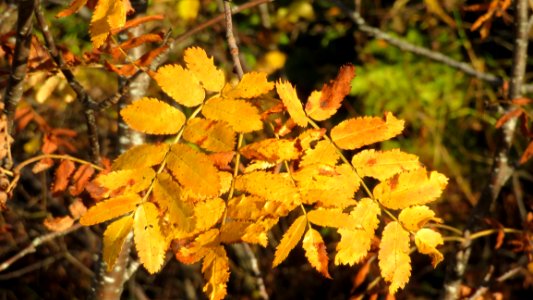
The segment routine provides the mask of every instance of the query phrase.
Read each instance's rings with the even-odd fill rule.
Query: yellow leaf
[[[340,157],[340,155],[335,146],[330,143],[332,142],[325,140],[321,140],[313,147],[306,150],[304,155],[300,164],[301,167],[316,164],[323,164],[335,166]]]
[[[222,171],[218,173],[220,179],[220,183],[221,187],[219,191],[219,195],[221,195],[229,191],[231,187],[233,179],[233,174],[229,172]]]
[[[267,93],[273,89],[274,85],[272,82],[268,82],[267,78],[267,74],[263,72],[251,72],[243,75],[243,77],[235,87],[228,86],[224,88],[223,93],[223,97],[227,98],[231,98],[238,99],[236,98],[246,99],[255,98]]]
[[[110,224],[106,229],[103,236],[103,259],[107,266],[108,271],[112,270],[119,255],[122,250],[123,245],[126,238],[131,231],[133,223],[133,219],[132,215],[128,215]]]
[[[335,257],[335,264],[340,265],[342,264],[351,266],[359,262],[366,257],[367,254],[370,249],[373,236],[374,235],[364,230],[358,229],[353,230],[349,229],[342,229],[342,228],[337,231],[341,236],[340,240],[336,247],[337,253]]]
[[[186,49],[184,53],[184,60],[187,66],[187,67],[200,82],[206,90],[215,92],[219,92],[223,88],[225,81],[225,77],[223,71],[216,68],[214,61],[212,57],[208,57],[206,53],[202,48],[196,47],[192,47]]]
[[[225,152],[234,150],[236,133],[227,123],[220,121],[207,120],[202,118],[195,118],[188,121],[183,134],[184,139],[197,145],[209,151],[216,152]]]
[[[90,30],[91,40],[94,48],[100,48],[104,43],[109,35],[111,30],[123,27],[126,21],[126,9],[124,0],[99,0],[95,8],[90,24]]]
[[[343,208],[347,206],[355,204],[353,198],[360,185],[360,180],[352,169],[350,165],[344,164],[337,166],[323,165],[319,163],[314,165],[306,166],[294,173],[293,176],[296,181],[301,194],[303,202],[307,204],[312,204],[319,202],[321,206]],[[333,198],[331,195],[335,195]]]
[[[98,203],[92,207],[81,217],[80,222],[83,226],[88,226],[100,223],[123,215],[133,211],[138,204],[142,202],[142,198],[138,194],[130,193],[106,200]]]
[[[199,106],[205,99],[205,90],[200,84],[199,79],[196,78],[193,72],[178,65],[166,65],[159,68],[154,78],[163,91],[171,97],[175,101],[180,104],[189,107]]]
[[[138,131],[150,134],[175,134],[180,130],[185,122],[185,115],[179,110],[166,103],[153,98],[142,98],[130,104],[121,110],[120,113],[125,122],[132,128]]]
[[[241,148],[239,151],[245,158],[251,159],[270,162],[278,162],[293,160],[298,158],[299,152],[294,142],[286,139],[277,139],[274,138],[270,139],[264,139],[257,142],[252,143]]]
[[[399,215],[399,221],[401,222],[405,229],[412,231],[417,231],[424,226],[426,222],[427,222],[435,217],[435,212],[430,209],[429,207],[425,206],[411,206],[413,207],[408,207],[402,210]]]
[[[140,261],[150,274],[154,274],[160,270],[164,261],[167,244],[165,239],[161,232],[159,224],[158,209],[152,202],[145,202],[136,208],[134,219],[134,239],[139,258]]]
[[[278,223],[279,219],[277,218],[266,218],[252,224],[246,228],[246,233],[242,237],[243,242],[254,244],[258,244],[264,247],[268,246],[268,234],[271,228]]]
[[[250,222],[236,221],[228,221],[221,225],[220,230],[220,242],[226,244],[241,242],[242,238],[246,231],[246,228],[251,224]]]
[[[328,270],[328,256],[326,250],[326,246],[319,232],[311,228],[307,232],[304,237],[303,242],[303,249],[305,250],[305,254],[310,264],[325,277],[331,279]]]
[[[335,114],[340,107],[346,95],[348,95],[351,89],[351,82],[355,75],[355,67],[350,64],[341,67],[335,80],[331,80],[329,84],[325,84],[320,92],[313,91],[307,101],[305,108],[306,113],[314,120],[321,121],[328,119],[334,114]]]
[[[188,22],[196,19],[200,8],[200,1],[198,0],[179,0],[177,4],[177,13],[180,18]]]
[[[236,132],[242,133],[246,133],[262,129],[263,125],[257,108],[245,101],[241,100],[218,98],[212,98],[207,101],[202,109],[202,113],[207,119],[224,121],[231,125]]]
[[[213,245],[217,245],[220,243],[219,238],[219,229],[212,229],[198,235],[192,243],[184,245],[176,252],[176,258],[181,262],[187,264],[191,264],[195,263],[199,261],[208,254],[211,249]]]
[[[209,296],[209,300],[223,300],[227,293],[227,284],[230,275],[229,270],[229,260],[223,246],[218,246],[212,248],[204,258],[202,266],[202,272],[207,282],[203,289]]]
[[[180,183],[180,184],[194,195],[201,197],[211,197],[218,196],[220,188],[220,181],[217,170],[211,161],[208,156],[186,145],[178,143],[173,145],[168,156],[167,166]]]
[[[338,233],[342,236],[337,246],[337,253],[335,259],[335,264],[345,264],[352,265],[359,262],[366,257],[367,254],[370,249],[372,240],[375,234],[375,230],[379,224],[379,220],[378,216],[381,211],[379,205],[369,198],[362,198],[355,208],[351,211],[350,216],[354,223],[351,229],[345,228],[338,229]]]
[[[300,100],[297,95],[295,88],[287,81],[283,82],[281,80],[276,83],[276,90],[282,101],[284,105],[287,109],[291,117],[297,125],[303,127],[307,127],[308,120],[303,108],[302,104]]]
[[[434,268],[443,260],[443,255],[435,248],[439,245],[443,245],[444,243],[441,234],[437,232],[427,228],[423,228],[416,232],[415,237],[415,243],[420,253],[430,255],[432,259],[432,264]]]
[[[298,191],[292,182],[291,179],[281,174],[274,174],[262,171],[256,171],[258,172],[247,173],[236,178],[235,184],[235,188],[241,191],[245,191],[251,194],[259,196],[267,200],[281,202],[288,204],[300,201]]]
[[[193,221],[194,212],[192,204],[183,202],[180,197],[181,193],[181,189],[179,186],[168,173],[164,172],[157,175],[157,180],[154,181],[153,191],[152,195],[162,211],[168,211],[168,219],[169,223],[176,227],[174,229],[174,234],[182,233],[183,237],[194,229],[194,219]]]
[[[295,220],[284,235],[283,235],[282,239],[276,248],[275,255],[273,263],[273,267],[275,267],[285,260],[290,252],[298,243],[302,237],[304,233],[307,223],[306,217],[302,215]]]
[[[129,192],[132,193],[136,193],[147,189],[155,176],[155,171],[150,167],[145,168],[140,168],[114,171],[107,174],[100,175],[90,184],[96,188],[87,188],[94,198],[105,198]]]
[[[160,164],[169,150],[169,145],[165,143],[159,144],[142,144],[131,148],[119,156],[113,163],[112,168],[113,170],[128,169],[142,168],[155,166]]]
[[[363,150],[352,157],[352,164],[356,169],[358,173],[362,178],[367,176],[375,178],[382,181],[404,171],[414,170],[415,169],[420,168],[419,158],[415,155],[406,153],[397,149],[386,151],[376,151],[372,149],[367,150]]]
[[[446,186],[448,181],[447,177],[435,171],[431,172],[428,177],[427,171],[423,168],[422,168],[398,174],[391,178],[378,184],[374,189],[373,193],[375,198],[379,200],[385,207],[392,209],[402,209],[414,205],[421,205],[433,201],[439,197]]]
[[[317,144],[315,142],[320,140],[324,137],[326,133],[326,129],[321,128],[319,129],[308,129],[303,132],[299,135],[297,139],[299,143],[304,151],[310,149],[315,144]]]
[[[347,214],[342,213],[341,209],[326,209],[320,208],[311,211],[307,213],[307,217],[310,222],[317,225],[325,227],[342,228],[347,228],[354,229],[357,225],[356,221]]]
[[[380,245],[380,249],[378,254],[379,266],[382,276],[386,282],[390,282],[389,291],[390,294],[395,294],[398,289],[404,287],[409,280],[411,273],[411,261],[409,255],[410,241],[408,232],[404,230],[399,222],[391,222],[384,228]]]
[[[217,198],[213,198],[205,201],[200,202],[196,203],[194,209],[194,213],[196,217],[195,231],[203,231],[209,229],[215,225],[220,219],[224,213],[226,206],[224,200]]]
[[[344,149],[351,150],[359,148],[363,146],[390,139],[401,133],[404,127],[404,121],[396,119],[391,113],[388,113],[384,119],[377,117],[362,117],[350,119],[342,122],[336,126],[331,131],[331,138],[339,148]]]

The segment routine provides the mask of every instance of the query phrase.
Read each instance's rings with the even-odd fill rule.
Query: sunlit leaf
[[[119,156],[113,163],[112,168],[113,170],[128,169],[151,167],[160,164],[169,150],[169,145],[165,143],[159,144],[142,144],[131,148]]]
[[[257,108],[245,101],[241,100],[218,98],[212,98],[206,102],[202,110],[202,113],[207,119],[224,121],[231,125],[236,132],[246,133],[262,129],[263,125]]]
[[[222,199],[218,198],[213,198],[207,200],[196,203],[194,209],[194,213],[196,217],[196,221],[195,228],[198,231],[203,231],[209,229],[217,223],[220,219],[224,213],[226,207],[225,203]]]
[[[405,229],[412,231],[417,231],[424,226],[426,222],[435,218],[435,212],[426,206],[413,206],[405,208],[401,211],[398,218],[401,223]]]
[[[305,251],[305,255],[312,266],[324,276],[331,279],[328,270],[328,257],[325,244],[319,232],[311,228],[306,233],[304,237],[302,246]]]
[[[340,209],[321,209],[310,210],[307,214],[308,220],[312,223],[320,226],[338,228],[356,228],[357,224],[354,219],[349,216],[348,214],[344,214]]]
[[[411,273],[411,261],[409,255],[409,243],[410,245],[409,233],[403,229],[399,222],[391,222],[384,228],[380,245],[380,249],[378,254],[379,266],[382,276],[386,282],[390,283],[389,290],[389,294],[395,294],[398,289],[404,287],[409,280]]]
[[[105,198],[118,195],[129,192],[136,193],[147,189],[155,176],[155,172],[152,168],[148,167],[146,168],[140,168],[114,171],[106,174],[102,174],[97,177],[86,188],[94,199]]]
[[[199,106],[205,99],[205,90],[200,84],[199,79],[195,77],[193,72],[178,65],[166,65],[159,68],[154,78],[163,91],[171,97],[175,101],[180,104],[189,107]]]
[[[223,300],[227,293],[227,283],[230,277],[229,268],[229,260],[223,246],[218,246],[212,248],[204,258],[202,266],[202,272],[207,282],[203,289],[209,297],[210,300]]]
[[[352,150],[367,145],[387,140],[396,136],[402,132],[404,128],[404,121],[396,119],[391,112],[385,115],[385,119],[377,117],[363,117],[353,118],[342,122],[336,126],[331,131],[331,137],[338,147],[342,149]]]
[[[303,127],[307,127],[308,120],[303,108],[302,104],[296,92],[296,89],[288,82],[284,82],[280,80],[276,84],[276,90],[283,103],[287,109],[291,117],[297,125]]]
[[[281,174],[274,174],[262,171],[256,171],[258,172],[247,173],[236,178],[235,187],[238,190],[245,191],[251,194],[259,196],[270,201],[275,201],[287,203],[292,203],[298,201],[298,191],[290,179],[291,178],[286,177]]]
[[[415,243],[420,253],[429,255],[432,259],[432,264],[434,268],[443,260],[443,255],[435,248],[439,245],[443,245],[444,243],[441,234],[433,230],[427,228],[423,228],[416,232],[415,237]]]
[[[401,172],[420,168],[419,160],[417,156],[403,152],[397,149],[386,151],[378,151],[371,149],[367,150],[363,150],[352,157],[352,164],[356,169],[358,173],[362,178],[367,176],[375,178],[381,181]]]
[[[306,150],[301,162],[299,166],[307,166],[315,164],[323,164],[335,166],[340,158],[340,154],[335,147],[330,141],[325,140],[321,140],[313,147]]]
[[[270,162],[276,162],[287,161],[297,159],[299,155],[299,151],[296,146],[294,142],[289,140],[283,139],[277,139],[274,138],[270,139],[264,139],[260,141],[246,145],[246,146],[238,150],[245,158]]]
[[[104,43],[109,35],[111,30],[120,28],[126,23],[126,9],[124,0],[99,0],[96,6],[90,22],[90,30],[91,40],[94,48],[100,48]]]
[[[185,122],[185,115],[178,109],[166,103],[153,98],[142,98],[132,103],[121,110],[120,113],[126,123],[132,128],[139,131],[150,134],[174,134],[178,132]]]
[[[125,240],[128,235],[132,230],[133,223],[133,219],[132,215],[128,215],[110,224],[106,229],[103,235],[103,260],[105,261],[108,270],[112,270],[118,257],[122,250],[123,245]]]
[[[224,88],[223,95],[224,97],[238,99],[238,98],[245,99],[255,98],[267,93],[273,89],[275,83],[268,82],[267,78],[267,74],[263,72],[251,72],[249,73],[245,73],[243,77],[235,87],[228,86]]]
[[[215,66],[214,61],[212,57],[208,57],[206,53],[202,48],[196,47],[192,47],[186,49],[184,53],[184,60],[187,66],[187,67],[200,82],[206,90],[216,92],[220,91],[224,87],[225,79],[224,72]]]
[[[153,274],[159,271],[163,264],[167,248],[167,244],[165,239],[161,232],[159,224],[159,213],[157,208],[152,202],[145,202],[138,206],[135,212],[134,219],[134,238],[135,244],[140,261],[149,273]]]
[[[236,133],[226,122],[209,120],[201,118],[195,118],[188,121],[183,134],[184,139],[197,145],[209,151],[216,152],[226,152],[234,150]]]
[[[305,216],[300,216],[294,221],[287,231],[283,236],[282,239],[276,248],[276,251],[274,255],[273,267],[275,267],[285,260],[290,252],[298,243],[301,239],[304,233],[307,223]]]
[[[80,225],[88,226],[104,222],[131,212],[136,208],[138,204],[142,202],[142,198],[138,194],[130,193],[106,200],[98,203],[90,208],[80,219]]]

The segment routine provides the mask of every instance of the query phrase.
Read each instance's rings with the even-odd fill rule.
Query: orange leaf
[[[139,131],[150,134],[174,134],[178,132],[185,122],[185,116],[181,111],[166,103],[153,98],[143,98],[135,101],[121,110],[120,113],[126,123],[132,128]]]
[[[136,208],[138,204],[142,202],[142,198],[138,194],[130,193],[113,198],[100,202],[93,206],[81,217],[80,222],[83,226],[88,226],[104,222],[111,219],[118,217],[131,212]]]
[[[110,224],[106,229],[103,235],[103,259],[107,266],[108,271],[112,270],[119,255],[121,253],[124,242],[129,233],[132,231],[133,222],[133,218],[131,214],[130,214]]]
[[[308,99],[305,108],[306,113],[313,119],[319,121],[326,120],[336,113],[345,97],[348,95],[351,89],[351,82],[355,75],[355,67],[350,64],[341,67],[335,80],[332,81],[328,84],[324,84],[322,91],[318,93],[313,92]]]
[[[373,193],[375,198],[379,200],[385,207],[392,209],[402,209],[414,205],[421,205],[433,201],[439,197],[446,186],[448,181],[447,177],[439,173],[434,171],[429,174],[429,178],[425,168],[421,168],[412,171],[401,173],[385,181],[378,184],[374,189]]]
[[[256,107],[245,101],[241,100],[218,98],[212,98],[207,101],[202,109],[202,113],[207,119],[224,121],[231,125],[236,132],[243,133],[247,133],[262,129],[263,127],[259,113]]]
[[[226,122],[220,121],[209,120],[201,118],[195,118],[188,121],[184,130],[183,135],[184,139],[197,145],[209,151],[216,152],[228,152],[234,150],[236,133]]]
[[[288,204],[294,203],[299,201],[299,196],[298,191],[289,177],[284,176],[281,174],[274,174],[262,171],[257,171],[242,175],[236,178],[235,187],[238,190],[245,191],[251,194],[259,196],[269,201],[273,201],[282,202]]]
[[[293,160],[298,158],[299,152],[294,142],[286,139],[277,139],[274,138],[270,139],[264,139],[257,142],[252,143],[238,150],[243,156],[249,159],[272,162],[277,162]]]
[[[219,92],[224,87],[225,79],[224,72],[216,67],[214,64],[214,61],[212,57],[208,57],[204,49],[197,47],[192,47],[186,49],[184,53],[184,60],[188,68],[200,82],[206,90],[215,92]]]
[[[84,190],[95,171],[93,167],[92,166],[88,164],[84,164],[79,167],[71,178],[72,184],[69,188],[69,191],[71,195],[76,196],[80,194]]]
[[[395,149],[387,151],[376,151],[372,149],[367,150],[363,150],[352,157],[352,165],[356,168],[357,172],[362,178],[367,176],[375,178],[381,181],[391,177],[396,174],[405,171],[416,169],[420,167],[419,158],[415,155],[406,153],[399,150],[400,149]]]
[[[149,16],[143,16],[130,20],[127,21],[123,27],[117,28],[111,30],[111,34],[116,34],[123,31],[140,25],[147,22],[151,21],[155,21],[164,20],[164,16],[162,15],[151,15]]]
[[[267,74],[263,72],[251,72],[249,73],[245,73],[243,77],[235,87],[231,87],[229,84],[225,86],[222,94],[224,98],[245,99],[255,98],[267,93],[273,89],[274,85],[272,82],[268,82]]]
[[[295,220],[284,235],[282,239],[276,248],[276,251],[274,256],[273,267],[275,267],[285,260],[290,252],[298,243],[302,237],[304,233],[307,223],[306,217],[302,215]]]
[[[70,160],[62,160],[58,168],[56,169],[55,178],[51,191],[53,195],[57,195],[62,192],[66,190],[69,180],[70,176],[71,176],[75,169],[75,164]]]
[[[394,294],[399,288],[403,288],[408,281],[411,274],[411,261],[409,255],[409,243],[410,245],[409,233],[403,229],[401,225],[397,222],[391,222],[384,228],[380,245],[380,249],[378,254],[379,266],[382,276],[386,282],[390,282],[389,291],[390,294]]]
[[[384,121],[382,118],[374,117],[362,117],[350,119],[342,122],[336,126],[331,131],[331,137],[338,147],[342,149],[351,150],[355,149],[378,142],[384,141],[396,136],[402,132],[404,127],[404,121],[396,119],[391,113],[387,113]]]
[[[199,79],[195,77],[193,72],[178,65],[166,65],[159,68],[154,78],[163,91],[171,97],[175,101],[180,104],[189,107],[199,106],[205,99],[205,90],[200,84]]]
[[[159,144],[144,144],[133,147],[123,153],[113,162],[112,167],[113,170],[120,170],[142,168],[151,167],[160,164],[163,160],[170,148],[168,144],[163,143]]]
[[[77,12],[78,11],[86,4],[88,0],[72,0],[68,7],[57,13],[55,17],[58,18],[65,17]]]
[[[525,113],[525,111],[521,108],[517,108],[515,109],[510,111],[506,113],[501,117],[498,120],[495,125],[495,128],[499,128],[512,119],[515,118],[519,117],[520,115]]]
[[[223,215],[226,208],[225,202],[219,198],[213,198],[205,201],[199,202],[195,204],[194,211],[196,218],[195,230],[200,231],[204,231],[209,229],[217,223]]]
[[[190,191],[194,196],[205,197],[213,197],[218,195],[221,187],[217,169],[214,166],[208,156],[186,145],[178,143],[173,145],[168,156],[167,166],[171,172],[177,179],[183,187]]]
[[[355,220],[348,215],[343,213],[340,209],[325,209],[319,208],[311,211],[307,213],[307,217],[310,222],[317,225],[325,227],[342,228],[349,228],[351,229],[356,228],[356,224]]]
[[[303,242],[303,248],[305,251],[305,255],[311,265],[325,277],[331,279],[328,270],[328,257],[325,244],[319,232],[311,228],[307,232],[304,237]]]
[[[159,225],[159,212],[156,206],[150,202],[145,202],[137,207],[134,217],[134,225],[133,223],[135,245],[139,256],[139,260],[150,274],[154,274],[160,270],[163,264],[167,248],[167,244],[165,238],[162,234]]]
[[[74,218],[73,220],[72,217],[68,216],[62,216],[64,217],[46,218],[44,221],[44,225],[47,229],[51,231],[58,232],[66,230],[72,226],[74,222]]]
[[[531,141],[528,145],[526,149],[524,151],[520,159],[519,163],[522,164],[526,163],[533,155],[533,141]]]
[[[105,174],[101,174],[86,187],[92,197],[97,199],[111,197],[127,192],[137,193],[148,188],[155,175],[155,171],[151,168],[142,168],[116,171]]]
[[[323,164],[332,166],[336,165],[340,157],[340,155],[336,148],[330,141],[326,140],[321,140],[312,147],[306,150],[304,155],[300,163],[301,167],[307,166],[315,164]]]
[[[280,79],[276,84],[276,90],[281,99],[283,103],[287,109],[291,117],[297,125],[303,127],[307,127],[308,120],[306,115],[303,109],[302,104],[296,93],[296,89],[287,81],[283,82]]]
[[[124,0],[99,0],[96,6],[90,22],[90,30],[91,40],[94,48],[100,48],[104,43],[109,35],[111,30],[124,26],[126,19],[126,8]]]

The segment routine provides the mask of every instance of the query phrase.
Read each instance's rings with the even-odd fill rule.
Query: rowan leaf
[[[99,0],[96,6],[90,22],[90,30],[91,40],[94,48],[100,48],[104,43],[112,30],[117,29],[125,25],[126,19],[126,9],[124,0]]]
[[[194,230],[194,209],[190,203],[183,202],[181,198],[181,188],[168,173],[164,172],[157,175],[157,180],[154,181],[152,197],[159,206],[161,211],[168,212],[168,221],[174,228],[174,235],[185,236]]]
[[[363,117],[353,118],[342,122],[336,126],[331,131],[331,138],[339,148],[349,150],[356,149],[368,145],[387,140],[396,136],[402,132],[404,128],[404,121],[396,119],[391,113],[387,113],[384,119],[377,117]]]
[[[224,89],[222,93],[223,97],[227,98],[242,99],[249,99],[258,97],[271,91],[274,87],[274,83],[268,81],[266,73],[262,72],[250,72],[244,74],[242,78],[236,86],[232,87],[228,84]]]
[[[252,143],[241,148],[239,151],[245,158],[251,159],[270,162],[274,163],[278,163],[284,161],[288,161],[297,159],[299,155],[299,151],[296,146],[294,142],[286,139],[277,139],[274,138],[270,139],[264,139],[257,142]]]
[[[219,238],[219,229],[212,229],[200,234],[196,237],[192,243],[184,245],[184,246],[179,248],[179,249],[176,253],[176,258],[181,262],[187,264],[191,264],[195,263],[199,261],[208,254],[212,247],[217,245],[220,243]]]
[[[128,193],[130,194],[121,195],[98,203],[90,208],[80,219],[80,224],[86,226],[94,225],[100,223],[104,222],[131,212],[135,209],[138,204],[142,202],[142,198],[138,194],[134,193]]]
[[[300,163],[300,167],[316,164],[324,164],[333,166],[337,164],[338,160],[340,159],[340,155],[335,146],[329,141],[325,140],[320,140],[322,141],[317,142],[315,146],[306,150],[301,162]]]
[[[163,264],[167,247],[167,243],[164,236],[162,235],[159,224],[159,212],[154,203],[146,202],[137,207],[134,217],[134,239],[139,258],[140,261],[149,273],[153,274],[159,271]]]
[[[118,257],[122,250],[125,240],[128,235],[132,230],[133,222],[133,216],[130,214],[110,224],[106,229],[103,235],[103,259],[107,266],[108,271],[112,270]]]
[[[202,272],[207,282],[203,289],[209,296],[209,300],[217,300],[224,299],[227,293],[227,283],[229,280],[230,275],[229,270],[229,260],[223,246],[218,246],[210,249],[210,250],[204,258],[202,266]]]
[[[120,170],[100,175],[93,180],[86,188],[88,190],[92,197],[97,199],[110,197],[128,192],[135,193],[142,191],[149,187],[150,184],[155,176],[155,172],[152,168],[148,167],[146,168],[140,168],[125,170]]]
[[[269,201],[273,201],[282,202],[286,204],[294,203],[299,201],[299,196],[298,191],[292,182],[291,179],[281,174],[274,174],[263,171],[257,171],[242,175],[236,178],[235,185],[235,189],[248,192],[250,194],[259,196]]]
[[[351,211],[350,215],[353,219],[357,221],[358,226],[368,232],[374,232],[377,228],[380,221],[378,217],[381,212],[379,205],[373,200],[369,198],[362,198],[359,202],[355,208]]]
[[[95,171],[93,167],[88,164],[84,164],[79,167],[74,174],[71,179],[72,184],[69,188],[70,195],[76,196],[82,193],[84,190]]]
[[[302,246],[305,251],[305,255],[311,265],[325,277],[331,279],[328,270],[328,257],[325,244],[319,232],[311,228],[306,232],[304,237]]]
[[[48,217],[44,220],[43,225],[49,230],[55,232],[59,232],[67,230],[67,229],[72,227],[74,223],[74,219],[70,216],[66,215],[67,216],[57,217]]]
[[[306,127],[308,122],[307,117],[303,109],[302,103],[298,97],[296,90],[291,84],[290,82],[279,80],[276,84],[276,90],[285,107],[288,109],[289,114],[296,124],[302,127]]]
[[[185,115],[178,109],[166,103],[153,98],[147,98],[145,97],[134,102],[122,109],[120,113],[125,122],[132,128],[143,133],[154,134],[175,134],[181,129],[185,122]]]
[[[428,176],[426,168],[421,168],[410,171],[401,173],[378,184],[374,189],[373,193],[375,198],[379,200],[385,207],[392,209],[403,209],[410,206],[417,205],[422,205],[433,201],[439,197],[446,186],[448,181],[447,177],[433,170]]]
[[[426,254],[430,256],[432,260],[432,266],[435,268],[443,259],[443,255],[435,248],[439,245],[443,245],[444,243],[441,234],[431,229],[423,228],[416,232],[415,237],[415,243],[419,252],[423,254]]]
[[[320,92],[313,92],[309,97],[305,107],[305,110],[308,116],[315,120],[320,121],[328,119],[337,112],[340,107],[343,100],[349,93],[351,89],[351,82],[355,75],[355,67],[350,64],[341,67],[335,80],[331,80],[329,84],[325,84]]]
[[[195,231],[202,231],[207,230],[214,226],[220,219],[223,215],[226,208],[224,200],[217,198],[213,198],[205,201],[202,201],[195,204],[194,211],[196,218]]]
[[[66,190],[69,182],[70,177],[75,170],[75,163],[70,160],[62,160],[59,166],[56,170],[55,175],[55,179],[51,189],[52,195],[56,195]]]
[[[242,237],[243,242],[254,244],[258,244],[264,247],[268,246],[268,234],[272,227],[279,222],[279,218],[265,218],[260,221],[253,223],[246,228],[246,232]]]
[[[378,151],[371,149],[367,150],[363,150],[352,157],[352,164],[356,169],[358,174],[362,177],[372,177],[382,181],[391,177],[401,172],[413,170],[421,167],[418,156],[400,151],[399,149],[395,149],[387,151]]]
[[[386,282],[390,282],[389,291],[390,294],[394,294],[399,288],[403,288],[408,281],[411,274],[411,261],[409,255],[410,242],[409,233],[397,222],[395,221],[390,223],[384,228],[380,245],[380,249],[378,254],[379,266],[382,276]]]
[[[216,121],[199,118],[195,118],[188,121],[183,133],[184,139],[192,143],[194,143],[206,150],[214,152],[228,152],[234,150],[235,144],[235,139],[236,135],[234,129],[226,123],[222,121]]]
[[[417,231],[421,228],[430,220],[434,219],[436,213],[427,206],[414,206],[408,207],[403,209],[400,213],[398,218],[399,220],[406,230]]]
[[[183,68],[182,66],[174,64],[175,65],[166,65],[159,68],[155,74],[154,78],[163,91],[179,104],[189,107],[199,106],[205,99],[205,90],[200,84],[199,80],[192,71]]]
[[[72,0],[68,7],[57,13],[55,17],[58,18],[65,17],[77,12],[78,11],[86,4],[88,0]]]
[[[167,161],[167,167],[183,187],[192,193],[193,196],[206,197],[214,197],[218,195],[221,187],[217,169],[214,166],[208,156],[184,144],[177,143],[172,146]]]
[[[298,243],[301,239],[304,233],[307,223],[306,217],[302,215],[296,219],[285,233],[282,238],[282,239],[276,248],[275,254],[274,256],[273,267],[275,267],[285,260],[290,252]]]
[[[160,164],[169,150],[170,146],[164,142],[159,144],[142,144],[131,148],[122,154],[113,162],[112,167],[113,170],[119,170],[140,168],[151,167]]]
[[[197,47],[190,47],[185,50],[184,55],[184,60],[188,68],[199,81],[206,90],[214,92],[218,92],[222,90],[225,80],[224,72],[215,66],[213,58],[208,56],[204,49]]]
[[[307,213],[307,217],[310,222],[317,225],[325,227],[342,228],[356,228],[357,224],[356,221],[347,214],[345,214],[339,209],[326,209],[320,208],[318,209],[312,210]]]
[[[242,133],[246,133],[262,129],[263,125],[258,110],[252,105],[244,100],[240,100],[219,98],[212,98],[207,101],[202,109],[202,113],[207,119],[224,121],[231,125],[236,132]]]

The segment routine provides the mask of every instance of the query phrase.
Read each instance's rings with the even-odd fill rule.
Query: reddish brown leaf
[[[139,17],[132,20],[127,21],[123,27],[111,30],[111,34],[113,35],[123,31],[140,25],[141,24],[151,21],[156,21],[163,20],[165,16],[161,15],[151,15],[149,16]]]
[[[63,216],[65,217],[48,218],[44,220],[44,226],[51,231],[57,232],[62,231],[63,231],[73,226],[74,220],[69,216]]]
[[[124,51],[126,51],[139,46],[146,43],[157,42],[162,42],[164,37],[163,33],[153,34],[155,33],[148,33],[128,40],[117,47],[111,49],[111,53],[114,58],[117,59],[123,56]]]
[[[353,284],[351,292],[353,293],[357,288],[363,284],[370,270],[370,265],[371,265],[368,260],[359,270],[353,280]]]
[[[533,141],[531,141],[528,145],[521,157],[520,162],[518,163],[522,164],[526,163],[533,155]]]
[[[71,195],[76,196],[80,194],[84,190],[95,171],[91,165],[85,164],[86,165],[81,165],[76,171],[71,179],[72,184],[69,188],[69,191]]]
[[[69,211],[71,215],[74,219],[79,219],[82,215],[86,213],[87,209],[88,208],[84,205],[82,200],[80,199],[82,198],[76,198],[69,206]]]
[[[51,191],[54,196],[56,196],[66,190],[69,180],[70,176],[71,176],[75,169],[75,164],[70,160],[62,160],[58,168],[56,169],[55,178]]]
[[[496,123],[495,128],[499,128],[502,126],[511,119],[517,117],[518,117],[522,114],[525,113],[522,108],[517,108],[515,109],[510,111],[503,115]]]
[[[521,97],[523,98],[517,98],[512,100],[512,103],[516,105],[523,106],[523,105],[527,105],[533,102],[533,100],[529,98]]]
[[[54,163],[53,159],[47,157],[42,159],[38,162],[36,163],[32,169],[33,174],[34,173],[38,173],[48,169],[54,165]]]
[[[65,17],[77,12],[79,10],[86,4],[87,0],[73,0],[66,9],[63,10],[58,13],[57,13],[55,17],[58,18]]]

